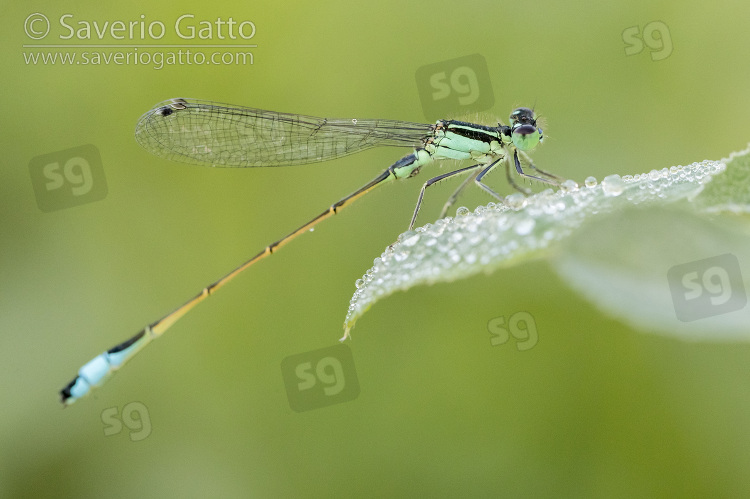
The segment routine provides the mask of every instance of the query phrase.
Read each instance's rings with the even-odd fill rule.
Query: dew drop
[[[578,184],[574,181],[570,179],[564,181],[561,185],[561,190],[565,192],[567,192],[574,191],[578,189]]]
[[[606,196],[619,196],[623,192],[624,188],[624,183],[622,178],[619,175],[616,174],[605,177],[602,182],[602,187],[604,192]]]
[[[514,193],[507,196],[504,201],[507,206],[514,210],[519,210],[524,207],[526,202],[526,198],[523,194],[519,193]]]
[[[586,187],[591,188],[596,186],[597,184],[597,180],[594,176],[590,176],[586,178],[584,182]]]
[[[467,216],[470,212],[470,211],[467,207],[461,206],[463,207],[459,207],[456,212],[456,216],[459,217]]]
[[[415,245],[420,239],[420,235],[413,231],[407,231],[399,236],[399,240],[404,246],[411,247]]]

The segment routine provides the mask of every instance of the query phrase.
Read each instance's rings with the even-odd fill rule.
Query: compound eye
[[[518,108],[513,111],[510,116],[510,119],[513,124],[517,123],[526,124],[531,124],[533,125],[535,121],[534,117],[534,113],[530,108],[521,107],[523,108]]]
[[[513,128],[512,139],[513,144],[521,151],[528,151],[534,148],[540,141],[542,137],[541,131],[532,125],[525,124],[527,125],[520,125]]]

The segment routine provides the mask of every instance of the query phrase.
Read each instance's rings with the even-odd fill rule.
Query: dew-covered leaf
[[[455,281],[482,272],[489,273],[499,268],[549,254],[587,222],[605,217],[633,206],[644,208],[675,204],[688,205],[712,178],[724,170],[724,164],[714,161],[704,161],[686,166],[673,167],[634,176],[609,175],[600,184],[590,178],[582,187],[569,180],[556,193],[549,189],[524,199],[519,193],[507,197],[505,204],[481,206],[472,212],[464,208],[459,210],[455,218],[449,217],[402,234],[380,257],[375,259],[374,264],[356,284],[357,289],[351,301],[345,324],[345,339],[353,325],[374,303],[397,291],[404,291],[416,285]],[[717,199],[706,199],[705,206],[716,206]]]

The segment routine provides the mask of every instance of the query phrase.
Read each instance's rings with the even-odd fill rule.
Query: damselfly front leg
[[[477,176],[475,180],[476,184],[482,189],[489,194],[501,202],[503,202],[504,198],[498,194],[496,192],[483,182],[484,176],[494,169],[498,162],[507,160],[503,157],[498,159],[494,161],[489,165],[484,168]]]
[[[545,176],[553,180],[552,182],[548,180],[539,178],[540,177],[533,177],[537,180],[553,185],[558,186],[566,180],[564,178],[548,172],[543,170],[539,168],[534,164],[532,159],[524,152],[520,150],[519,154],[525,161],[528,166],[532,169]],[[520,166],[520,162],[517,157],[513,159],[515,161],[517,170]],[[521,175],[526,176],[525,173]]]
[[[510,162],[508,158],[504,162],[506,178],[509,184],[514,188],[525,195],[529,195],[532,193],[531,189],[518,185],[515,181],[511,172]]]

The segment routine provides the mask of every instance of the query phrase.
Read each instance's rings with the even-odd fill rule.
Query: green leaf
[[[483,272],[487,273],[534,258],[548,256],[562,249],[562,243],[580,231],[589,222],[597,221],[605,226],[617,223],[617,217],[607,222],[607,217],[615,217],[627,208],[638,207],[646,210],[668,205],[680,206],[685,210],[696,210],[699,205],[694,201],[713,176],[721,177],[726,165],[715,161],[705,161],[691,165],[667,168],[640,175],[620,177],[616,175],[607,176],[599,185],[587,178],[586,186],[579,186],[568,180],[559,191],[546,190],[525,199],[518,193],[507,197],[505,204],[481,206],[472,213],[464,208],[459,209],[456,218],[449,217],[402,234],[380,257],[375,259],[374,264],[357,283],[345,322],[345,339],[357,320],[376,302],[397,291],[404,291],[416,285],[449,282]],[[701,198],[700,208],[705,211],[718,210],[730,196],[734,205],[741,205],[747,194],[746,189],[731,188],[724,198],[720,192]],[[748,163],[745,157],[734,156],[732,166],[745,171],[736,178],[747,178]],[[559,260],[562,268],[572,268],[574,253],[570,253],[570,260]],[[645,242],[656,239],[653,234],[641,235]],[[579,247],[571,244],[569,251]]]
[[[748,148],[739,152],[733,153],[727,158],[721,160],[727,167],[726,171],[707,185],[705,189],[696,200],[696,208],[708,212],[719,212],[724,211],[743,214],[750,213],[750,144]]]
[[[552,261],[553,267],[567,284],[609,315],[615,317],[637,329],[690,340],[731,341],[750,339],[750,309],[747,305],[747,292],[750,288],[750,246],[748,242],[747,226],[738,224],[736,219],[711,217],[690,210],[653,206],[646,209],[630,208],[587,224],[567,239]],[[731,259],[740,264],[744,263],[744,268],[735,268]]]

